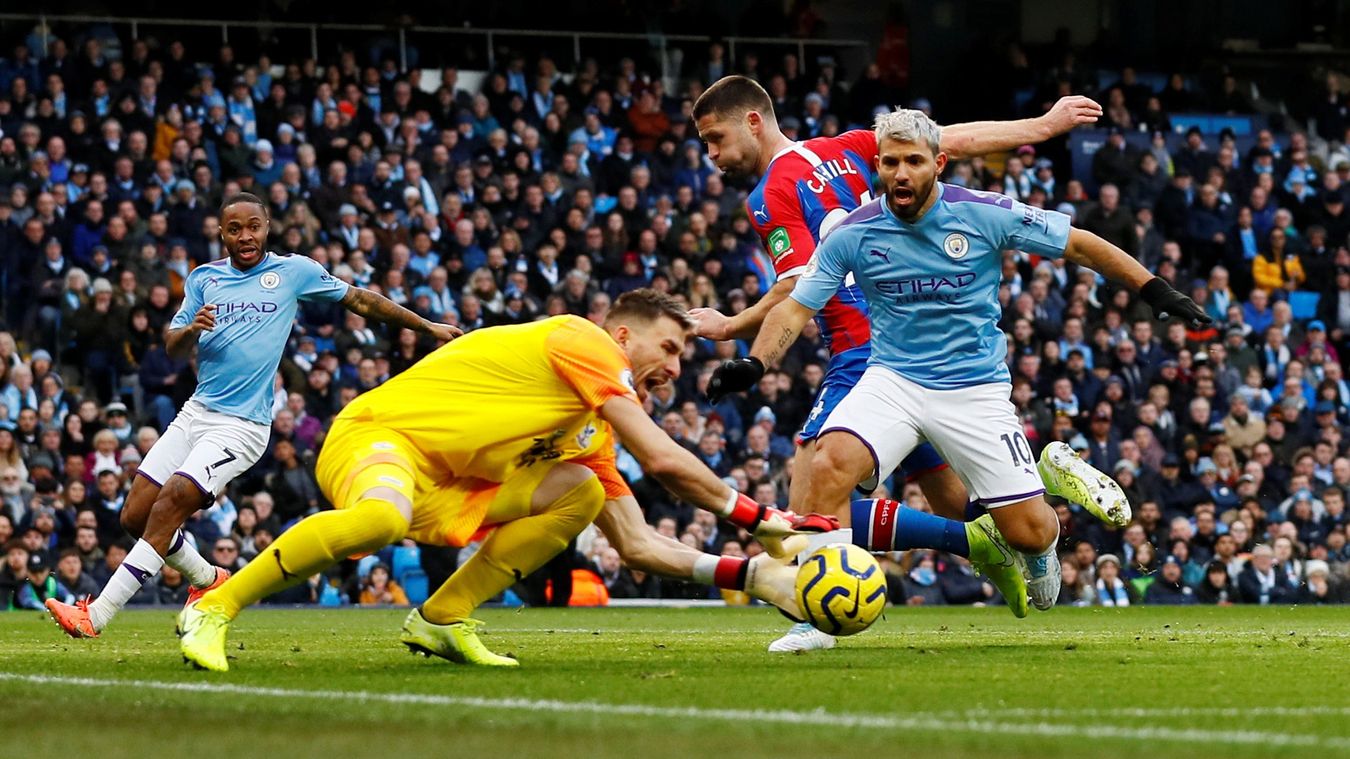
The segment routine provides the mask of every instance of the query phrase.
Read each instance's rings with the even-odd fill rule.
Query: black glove
[[[709,402],[715,404],[728,395],[750,389],[762,378],[765,372],[765,365],[757,358],[751,356],[744,358],[726,361],[714,371],[706,391]]]
[[[1154,277],[1140,289],[1140,298],[1151,307],[1159,320],[1165,321],[1172,317],[1181,318],[1194,327],[1210,324],[1214,321],[1206,312],[1189,297],[1171,287],[1166,281],[1159,277]]]

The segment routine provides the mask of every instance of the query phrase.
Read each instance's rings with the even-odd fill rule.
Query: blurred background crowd
[[[344,48],[327,57],[288,59],[80,24],[8,35],[0,60],[0,592],[0,608],[41,608],[44,597],[95,594],[130,547],[116,517],[136,466],[195,388],[195,363],[168,357],[162,338],[191,269],[221,257],[217,210],[222,197],[247,189],[270,204],[272,250],[314,258],[339,279],[376,290],[430,318],[472,330],[571,313],[599,321],[620,292],[650,286],[732,314],[752,304],[772,285],[772,264],[744,215],[746,184],[726,181],[708,161],[688,116],[699,91],[724,74],[747,73],[765,84],[787,136],[801,140],[868,126],[875,111],[901,105],[934,111],[927,94],[871,63],[848,72],[829,48],[732,52],[718,40],[686,50],[680,64],[622,55],[585,57],[564,73],[547,52],[523,48],[497,56],[493,69],[405,68],[388,47]],[[1216,323],[1203,331],[1157,322],[1136,298],[1071,265],[1006,250],[1001,296],[1016,405],[1034,449],[1062,439],[1126,488],[1136,515],[1128,529],[1108,530],[1072,504],[1060,504],[1066,604],[1335,603],[1350,600],[1347,522],[1350,326],[1350,79],[1329,69],[1307,97],[1274,100],[1231,72],[1088,68],[1070,46],[1030,52],[1011,44],[982,118],[1039,115],[1063,93],[1091,94],[1107,109],[1099,129],[950,166],[944,180],[1065,212],[1204,304]],[[388,332],[332,305],[303,304],[277,378],[272,441],[261,461],[186,526],[205,556],[224,567],[243,565],[296,519],[328,507],[311,471],[329,421],[348,401],[409,367],[430,349],[412,332]],[[756,501],[786,506],[794,433],[806,418],[829,356],[813,326],[753,391],[710,407],[703,392],[714,365],[747,351],[746,343],[690,341],[680,381],[654,392],[647,407],[666,432]],[[601,603],[610,598],[717,598],[716,591],[634,573],[595,531],[506,597],[508,603]],[[271,599],[279,603],[414,603],[473,551],[401,545]],[[886,561],[895,603],[966,604],[994,601],[994,590],[953,556],[915,551]],[[756,553],[752,540],[664,492],[621,450],[620,462],[654,529],[713,554]],[[135,601],[180,605],[187,588],[169,567]],[[893,479],[882,490],[924,509],[919,490]],[[792,29],[811,20],[796,10],[781,21]]]

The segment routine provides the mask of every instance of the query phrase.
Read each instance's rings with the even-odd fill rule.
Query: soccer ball
[[[884,574],[878,562],[865,550],[852,544],[834,543],[817,550],[802,563],[798,571],[795,586],[798,601],[810,624],[823,632],[838,636],[852,635],[867,629],[880,617],[885,607],[887,586]]]

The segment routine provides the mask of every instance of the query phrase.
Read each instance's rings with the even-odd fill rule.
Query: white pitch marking
[[[212,683],[108,679],[8,673],[0,673],[0,681],[101,688],[126,688],[172,692],[224,694],[265,697],[446,706],[480,709],[644,717],[684,720],[689,719],[797,725],[808,724],[836,728],[867,728],[893,731],[912,730],[977,734],[1015,734],[1054,738],[1116,739],[1133,741],[1314,747],[1350,750],[1350,738],[1244,730],[1222,731],[1182,728],[1093,725],[1070,725],[1042,722],[1001,722],[975,718],[944,719],[925,712],[896,715],[830,712],[822,709],[808,711],[727,709],[518,698],[488,698],[432,694],[292,689]]]
[[[1237,718],[1267,716],[1300,717],[1313,716],[1350,716],[1350,707],[1324,706],[1280,707],[1259,707],[1207,707],[1155,708],[1123,707],[1108,709],[1084,708],[993,708],[986,710],[976,708],[958,711],[935,711],[928,714],[938,717],[976,717],[982,715],[1004,718],[1036,717],[1045,718],[1074,717],[1085,718],[1108,717],[1124,717],[1135,718],[1219,716]]]

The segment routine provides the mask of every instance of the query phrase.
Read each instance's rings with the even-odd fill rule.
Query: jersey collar
[[[770,164],[789,153],[795,153],[799,155],[814,167],[821,165],[823,161],[815,152],[805,147],[803,142],[797,141],[791,143],[776,153],[771,159]]]
[[[789,152],[794,152],[795,148],[799,146],[800,142],[793,142],[776,153],[771,159],[771,163]]]

